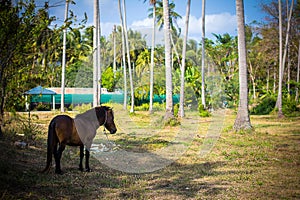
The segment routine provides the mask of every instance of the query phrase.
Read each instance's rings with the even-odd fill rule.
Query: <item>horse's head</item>
[[[112,134],[116,133],[117,129],[114,122],[114,114],[112,108],[111,108],[107,106],[99,106],[101,107],[96,107],[97,118],[98,118],[100,125],[104,125],[106,129],[110,131],[111,135]]]

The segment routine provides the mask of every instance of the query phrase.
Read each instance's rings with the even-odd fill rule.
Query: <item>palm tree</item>
[[[98,63],[99,65],[98,59],[99,55],[98,51],[101,51],[97,48],[99,48],[99,44],[97,43],[100,41],[100,37],[98,40],[99,32],[98,34],[99,30],[98,28],[99,24],[98,19],[99,21],[99,0],[94,0],[94,23],[95,25],[93,35],[93,105],[94,107],[98,105],[99,99],[98,80],[99,82],[98,71]]]
[[[165,120],[167,120],[174,117],[173,104],[172,93],[172,76],[171,57],[171,48],[170,29],[170,24],[169,1],[167,0],[163,0],[163,7],[164,27],[164,31],[165,51],[165,57],[166,77],[166,107]]]
[[[298,56],[297,69],[296,82],[298,83],[296,89],[296,94],[295,101],[298,102],[299,94],[299,82],[300,68],[300,39],[299,41],[298,52]]]
[[[174,2],[170,2],[168,6],[169,8],[169,21],[172,31],[181,33],[180,32],[180,29],[177,23],[177,19],[182,17],[176,12],[175,11],[175,6]],[[164,27],[164,15],[163,2],[161,1],[156,0],[157,7],[156,5],[155,11],[156,23],[159,28],[159,30],[162,30]],[[150,13],[148,17],[153,17],[153,9],[155,8],[151,8],[149,9]]]
[[[187,0],[186,14],[185,27],[185,32],[182,51],[182,56],[181,71],[181,75],[180,79],[181,83],[180,88],[180,98],[179,111],[179,115],[180,117],[184,117],[184,96],[185,78],[185,68],[186,50],[188,33],[188,29],[190,10],[190,4],[191,0]]]
[[[202,75],[201,92],[201,94],[202,104],[204,108],[206,107],[205,96],[205,64],[205,0],[202,0],[202,69],[201,67]]]
[[[126,7],[125,0],[123,0],[123,12],[124,16],[123,21],[123,27],[125,39],[126,49],[127,57],[127,61],[129,72],[130,85],[131,97],[131,102],[130,113],[133,113],[134,111],[134,92],[133,79],[133,75],[131,67],[130,49],[129,44],[127,31],[126,16]]]
[[[291,5],[290,12],[289,12],[287,28],[286,33],[286,38],[285,42],[284,53],[282,52],[283,48],[282,39],[282,15],[281,0],[278,0],[279,22],[279,83],[278,88],[277,105],[276,105],[278,109],[278,117],[280,118],[284,116],[282,109],[282,83],[285,65],[285,63],[287,52],[289,37],[290,23],[292,15],[294,0],[292,0]]]
[[[114,79],[116,75],[116,25],[114,25],[112,36],[113,36],[113,65]]]
[[[68,14],[69,0],[66,0],[65,9],[64,21],[65,25],[63,32],[63,47],[62,64],[62,72],[61,89],[61,112],[64,112],[64,103],[65,85],[65,74],[66,56],[66,43],[67,29],[66,24],[68,16]]]
[[[248,109],[248,95],[247,74],[246,49],[245,31],[244,10],[244,5],[243,0],[236,0],[236,11],[237,17],[238,39],[238,43],[239,65],[239,105],[238,110],[237,117],[234,124],[234,129],[237,130],[241,130],[252,129],[252,127],[250,121]]]
[[[152,37],[151,48],[151,56],[150,73],[150,95],[149,100],[150,98],[149,107],[149,112],[152,113],[153,111],[153,94],[154,70],[154,58],[155,42],[156,20],[156,0],[149,0],[150,5],[154,6],[153,7],[152,17],[153,21]],[[146,2],[146,1],[147,0],[143,1]]]

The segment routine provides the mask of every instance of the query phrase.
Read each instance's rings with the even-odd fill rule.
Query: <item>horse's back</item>
[[[53,124],[56,134],[60,143],[64,143],[68,145],[81,145],[82,143],[77,133],[74,123],[74,119],[67,115],[59,115],[55,117],[51,120],[50,127],[52,123]]]

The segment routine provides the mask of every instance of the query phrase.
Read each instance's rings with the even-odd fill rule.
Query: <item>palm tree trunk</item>
[[[153,96],[154,78],[154,59],[155,41],[156,21],[156,5],[154,2],[153,7],[153,23],[152,38],[151,53],[151,57],[150,74],[150,93],[149,112],[152,113],[153,111]]]
[[[116,25],[114,25],[113,32],[113,69],[114,79],[116,76]]]
[[[62,64],[62,69],[61,92],[61,112],[64,112],[64,105],[65,87],[65,77],[66,59],[66,41],[67,31],[67,27],[64,27],[63,34],[63,47]],[[64,21],[64,25],[66,26],[66,22],[68,17],[68,14],[69,0],[66,0],[65,9]]]
[[[165,51],[165,58],[166,78],[166,107],[165,120],[167,120],[174,117],[172,93],[173,93],[172,78],[171,56],[171,49],[170,30],[170,23],[169,19],[170,15],[169,10],[169,1],[167,0],[163,0],[163,7],[164,27],[164,31]]]
[[[297,75],[296,80],[298,84],[298,85],[297,84],[296,91],[296,95],[295,99],[297,103],[299,99],[299,86],[297,86],[299,85],[299,81],[300,67],[300,39],[299,41],[298,54],[298,58],[297,71]]]
[[[123,68],[124,84],[124,96],[123,109],[126,110],[127,108],[127,74],[126,65],[125,48],[125,38],[123,22],[123,17],[122,13],[121,4],[120,0],[118,1],[119,9],[119,13],[121,22],[121,26],[122,34],[121,32],[122,38],[122,56]]]
[[[201,99],[203,107],[206,108],[205,91],[205,0],[202,0],[202,65],[201,70],[202,74],[201,91]]]
[[[186,48],[188,33],[188,29],[190,10],[190,4],[191,0],[187,0],[186,14],[185,27],[185,33],[183,41],[182,58],[181,73],[180,82],[181,80],[180,91],[180,98],[179,111],[179,115],[180,117],[184,117],[185,116],[184,109],[184,96],[185,78],[185,66],[186,52]]]
[[[283,56],[282,58],[282,46],[283,48],[282,39],[282,15],[281,0],[278,0],[279,18],[279,57],[279,80],[277,102],[278,113],[278,117],[280,118],[284,116],[282,109],[282,84],[286,58],[288,45],[289,37],[290,24],[292,13],[293,8],[294,0],[292,0],[289,14],[287,28],[286,32],[285,45]]]
[[[245,34],[244,8],[244,5],[243,0],[236,0],[236,10],[237,18],[238,40],[238,45],[239,67],[239,105],[238,110],[237,117],[234,124],[234,129],[237,130],[242,130],[251,129],[252,127],[250,121],[248,109],[248,95],[247,74],[246,49]]]
[[[133,75],[131,67],[130,50],[129,46],[127,30],[126,19],[126,10],[125,5],[126,7],[125,0],[123,0],[123,8],[124,18],[123,20],[124,32],[126,47],[127,58],[129,73],[130,84],[131,98],[131,104],[130,113],[133,113],[134,111],[134,92],[133,79]]]
[[[98,104],[98,21],[97,23],[98,19],[99,0],[94,0],[94,25],[95,25],[93,33],[93,107],[96,107]]]
[[[100,11],[99,0],[97,0],[98,5],[97,6],[97,74],[98,72],[97,77],[98,81],[97,82],[97,106],[101,104],[101,89],[102,79],[101,62],[101,46],[100,39],[101,35],[100,18]]]

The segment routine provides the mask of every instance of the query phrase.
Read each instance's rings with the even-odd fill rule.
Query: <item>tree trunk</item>
[[[269,88],[270,74],[270,68],[268,65],[267,74],[267,82],[266,86],[267,94],[269,92]]]
[[[205,0],[202,0],[202,65],[201,70],[202,74],[201,89],[201,99],[203,107],[206,108],[205,91]]]
[[[282,56],[282,45],[283,47],[282,40],[282,15],[281,0],[278,0],[279,18],[279,53],[279,63],[279,81],[277,103],[278,113],[278,117],[280,118],[284,116],[282,109],[282,84],[286,58],[288,45],[289,39],[290,22],[291,20],[293,8],[294,0],[292,0],[288,18],[288,22],[287,26],[285,42],[283,57]]]
[[[275,95],[276,89],[276,67],[275,69],[276,64],[274,64],[274,68],[273,79],[273,92]]]
[[[171,49],[170,30],[170,25],[169,16],[170,18],[169,9],[169,1],[167,0],[163,0],[163,7],[164,27],[164,32],[165,52],[165,58],[166,78],[166,107],[165,120],[167,120],[174,117],[173,105],[173,101],[172,97],[173,93],[172,82],[172,76],[171,57]]]
[[[185,75],[185,68],[186,50],[186,46],[188,34],[188,29],[190,10],[190,4],[191,0],[187,0],[186,12],[185,29],[185,33],[183,41],[182,58],[181,73],[180,82],[181,80],[180,91],[180,96],[179,115],[180,117],[184,117],[185,116],[184,109],[184,99]]]
[[[244,8],[243,0],[236,0],[236,10],[237,18],[238,40],[238,44],[239,66],[239,85],[240,83],[239,90],[239,105],[238,110],[237,117],[234,124],[234,129],[238,131],[239,130],[253,129],[252,128],[250,121],[248,109],[248,95],[247,74],[246,49],[245,34]]]
[[[116,78],[116,25],[114,25],[113,32],[113,70],[114,78]]]
[[[124,84],[124,96],[123,109],[126,110],[127,108],[127,73],[126,66],[125,49],[125,38],[123,22],[123,17],[121,8],[121,4],[120,0],[118,2],[119,7],[119,11],[121,23],[122,35],[122,56],[123,68]]]
[[[131,98],[131,104],[130,113],[133,113],[134,111],[134,92],[133,79],[133,75],[131,67],[130,50],[129,44],[127,31],[126,16],[126,10],[125,5],[126,7],[125,0],[123,0],[123,11],[124,17],[123,22],[124,32],[126,48],[127,58],[129,73],[130,84]]]
[[[64,27],[63,34],[63,47],[62,64],[62,69],[61,86],[61,112],[64,112],[64,105],[65,87],[65,77],[66,59],[66,41],[67,29],[68,28]],[[69,0],[66,0],[65,9],[64,21],[64,25],[66,26],[66,22],[68,17],[68,14]]]
[[[255,76],[253,70],[252,64],[250,60],[249,62],[250,76],[252,82],[253,94],[253,98],[255,101],[256,97],[256,93],[255,80]]]
[[[97,105],[98,107],[101,103],[101,89],[102,79],[101,62],[101,46],[100,39],[101,35],[100,18],[100,11],[99,0],[96,1],[98,2],[97,9],[97,74],[98,72],[97,77]]]
[[[299,99],[299,86],[298,88],[299,82],[300,67],[300,39],[299,41],[298,54],[298,58],[297,71],[297,75],[296,80],[298,84],[296,88],[296,95],[295,99],[297,103]]]
[[[150,95],[149,100],[150,98],[149,107],[149,112],[152,113],[153,111],[153,96],[154,78],[154,59],[155,41],[156,21],[156,5],[154,2],[153,7],[153,24],[152,37],[151,54],[150,74]]]
[[[93,30],[93,107],[96,107],[98,104],[98,23],[99,5],[99,0],[94,0],[94,26],[95,26]]]

